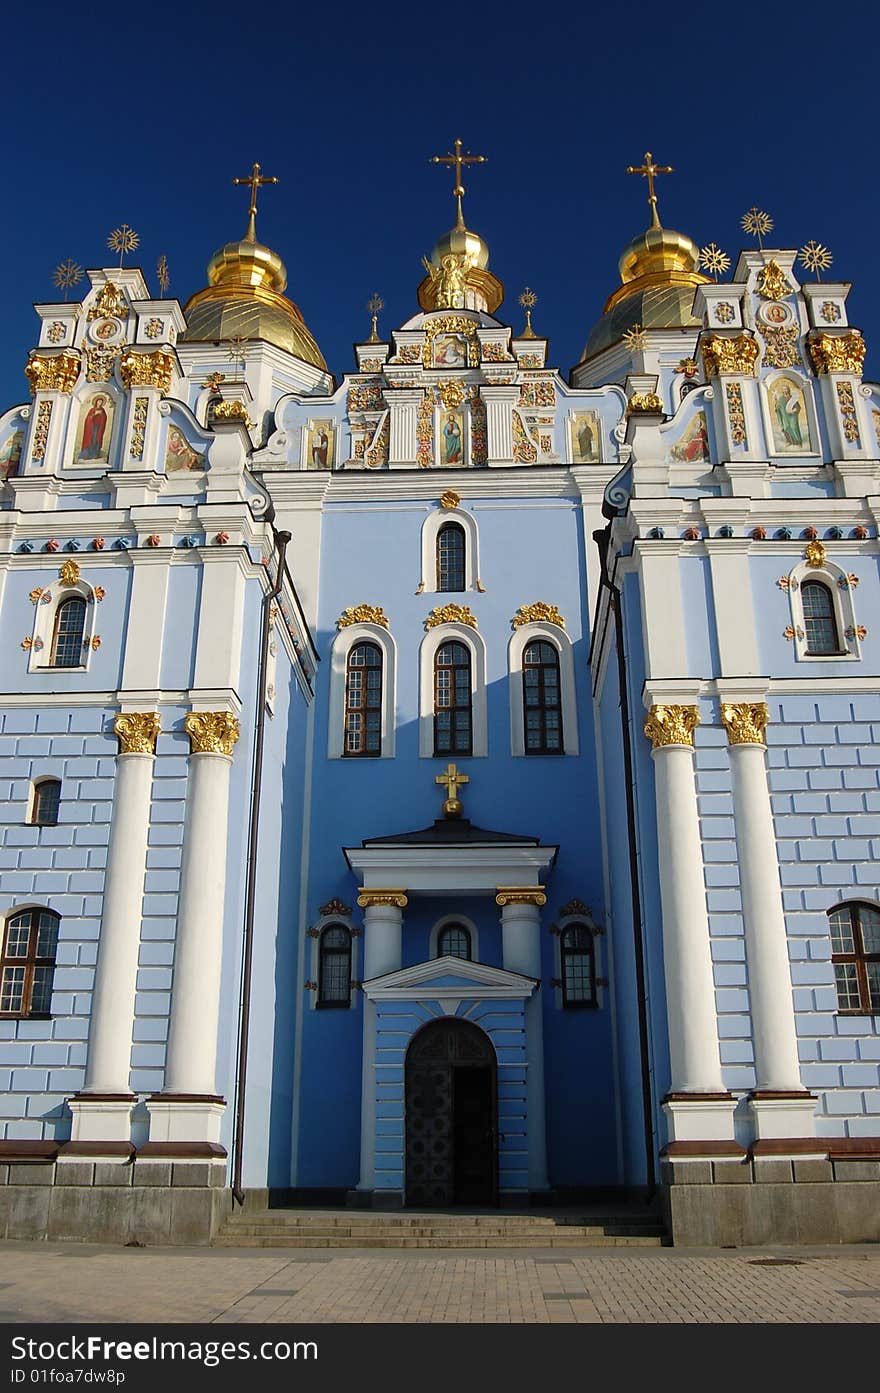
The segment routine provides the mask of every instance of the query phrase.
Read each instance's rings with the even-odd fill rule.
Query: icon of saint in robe
[[[441,463],[445,465],[460,465],[462,461],[462,443],[461,426],[458,418],[452,413],[448,413],[442,432],[442,458]]]
[[[104,445],[109,419],[106,408],[108,399],[105,395],[97,394],[92,399],[84,419],[78,457],[80,461],[101,460],[106,458],[107,451]]]

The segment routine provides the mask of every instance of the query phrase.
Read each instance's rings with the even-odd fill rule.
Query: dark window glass
[[[350,1004],[351,984],[351,932],[342,924],[332,924],[323,929],[320,937],[319,958],[318,1006],[346,1007]]]
[[[363,643],[352,648],[348,654],[346,675],[343,754],[347,756],[379,756],[381,752],[381,736],[383,660],[381,649],[375,643]]]
[[[437,957],[450,956],[471,960],[471,939],[469,931],[463,925],[455,924],[450,924],[443,927],[438,935],[437,946]]]
[[[801,584],[801,599],[806,641],[806,652],[810,655],[834,654],[841,651],[838,637],[832,596],[827,586],[821,582],[812,580]]]
[[[596,1003],[595,961],[593,936],[588,927],[581,924],[573,924],[563,929],[561,937],[561,958],[563,1001],[564,1007],[593,1007]]]
[[[38,825],[55,826],[58,822],[61,791],[61,782],[53,779],[45,779],[35,785],[31,822]]]
[[[7,920],[0,963],[0,1015],[23,1017],[49,1015],[60,917],[47,909],[34,908],[13,915]]]
[[[524,749],[527,754],[558,754],[563,752],[559,657],[554,645],[538,640],[528,644],[523,652]]]
[[[79,597],[71,597],[60,604],[56,613],[50,660],[50,665],[56,667],[79,667],[82,663],[82,652],[86,610],[85,601]]]
[[[464,530],[460,524],[453,522],[448,522],[441,527],[438,533],[436,547],[437,591],[456,592],[465,590],[465,547],[466,543]]]
[[[470,754],[472,749],[471,665],[469,650],[463,643],[454,642],[441,645],[435,657],[434,754],[439,756],[449,754]]]
[[[832,944],[832,961],[835,975],[839,1012],[880,1013],[880,912],[876,907],[861,903],[848,903],[828,913]]]

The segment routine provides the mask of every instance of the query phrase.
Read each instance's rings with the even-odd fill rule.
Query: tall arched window
[[[344,756],[379,756],[381,752],[382,696],[382,653],[377,643],[365,642],[355,646],[349,651],[346,670],[344,726]]]
[[[837,907],[829,913],[833,960],[839,1011],[880,1014],[880,910],[875,906],[858,902],[852,902]]]
[[[449,754],[470,754],[472,750],[472,705],[470,652],[463,643],[452,642],[443,645],[437,650],[434,667],[434,754],[438,756]]]
[[[437,940],[437,957],[450,956],[470,960],[472,956],[471,941],[470,933],[465,926],[457,923],[453,923],[444,926],[439,932]]]
[[[86,613],[86,601],[77,595],[61,602],[56,612],[50,658],[50,667],[79,667],[82,663],[82,650]]]
[[[546,641],[536,640],[529,643],[523,653],[524,748],[526,754],[562,754],[563,748],[559,656],[554,646]]]
[[[833,600],[830,590],[822,581],[810,580],[801,584],[801,602],[806,640],[806,656],[836,654],[841,651]]]
[[[438,592],[459,592],[465,590],[465,566],[466,544],[464,529],[459,523],[450,521],[444,524],[437,533],[436,550],[436,587]]]
[[[334,923],[327,926],[321,932],[319,944],[318,1006],[345,1007],[350,1006],[351,988],[351,933],[343,924]]]
[[[30,821],[34,825],[53,826],[57,825],[58,821],[61,791],[61,781],[49,778],[40,780],[34,786],[32,807]]]
[[[44,1017],[49,1016],[60,918],[55,912],[42,908],[32,908],[10,915],[5,926],[0,964],[0,1015],[19,1017]]]
[[[560,940],[563,1007],[592,1007],[596,1005],[595,955],[593,937],[588,927],[582,924],[571,924],[562,930]]]

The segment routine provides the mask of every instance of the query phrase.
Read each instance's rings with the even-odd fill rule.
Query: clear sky
[[[617,259],[626,242],[648,224],[645,181],[623,173],[648,151],[676,172],[658,181],[662,220],[704,244],[712,239],[734,258],[747,241],[739,219],[755,203],[776,221],[768,245],[798,247],[815,237],[835,256],[828,278],[854,281],[850,319],[866,333],[872,377],[872,345],[880,327],[880,281],[876,265],[877,181],[870,152],[878,81],[874,8],[862,0],[839,7],[747,0],[735,5],[529,4],[508,0],[441,6],[378,0],[371,4],[164,4],[72,8],[49,0],[15,8],[4,19],[5,216],[2,221],[0,374],[4,407],[28,396],[22,367],[37,335],[31,303],[57,300],[52,269],[68,256],[87,267],[113,264],[106,237],[123,220],[137,229],[142,242],[135,256],[156,295],[155,261],[167,254],[173,294],[183,302],[205,283],[205,264],[215,248],[245,231],[247,199],[230,181],[257,161],[282,182],[261,194],[258,232],[287,262],[289,289],[337,377],[352,367],[351,344],[370,332],[365,302],[377,290],[387,303],[379,327],[395,327],[415,312],[422,257],[454,220],[451,174],[427,158],[450,149],[456,136],[489,161],[465,176],[467,223],[484,236],[507,296],[498,316],[520,327],[519,293],[527,283],[538,293],[534,328],[550,337],[551,361],[567,374],[618,278]]]

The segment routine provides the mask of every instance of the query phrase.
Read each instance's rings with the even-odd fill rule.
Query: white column
[[[547,1190],[546,1123],[543,1033],[543,1004],[541,991],[537,990],[526,1004],[526,1101],[529,1190],[533,1191]],[[546,897],[541,886],[526,887],[499,887],[496,902],[501,906],[503,967],[507,970],[541,980],[540,910],[546,903]]]
[[[390,467],[414,466],[416,461],[418,409],[424,399],[424,392],[420,389],[396,389],[385,394],[390,410],[390,426],[389,463]]]
[[[84,1090],[70,1104],[73,1115],[72,1141],[130,1141],[131,1090],[129,1079],[155,746],[161,725],[158,713],[126,713],[117,717],[113,727],[119,741],[114,802],[104,886],[102,921],[92,1002]]]
[[[801,1082],[790,969],[775,837],[766,772],[764,735],[770,712],[764,702],[721,705],[721,720],[728,732],[735,822],[756,1070],[756,1091],[750,1102],[759,1137],[802,1137],[815,1135],[813,1101]],[[789,1095],[762,1098],[761,1093]]]
[[[400,889],[364,889],[359,896],[357,903],[364,911],[364,979],[368,980],[400,969],[402,962],[402,912],[408,903],[405,891]]]
[[[375,1184],[375,1113],[376,1091],[375,1054],[376,1004],[364,995],[362,1066],[360,1172],[358,1190],[372,1192]]]
[[[504,969],[540,979],[541,974],[540,927],[540,908],[546,904],[546,897],[541,886],[525,887],[499,887],[495,902],[501,907],[502,947],[502,960]]]

